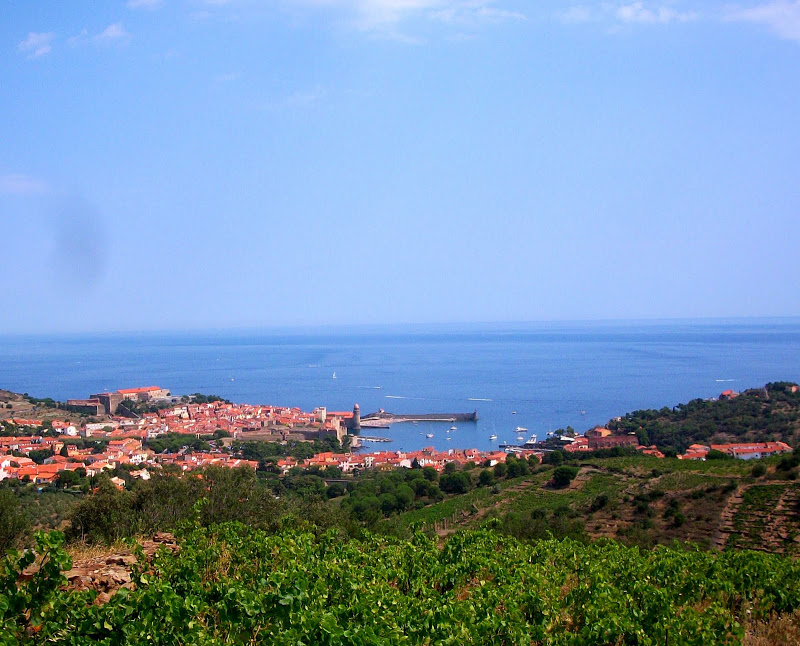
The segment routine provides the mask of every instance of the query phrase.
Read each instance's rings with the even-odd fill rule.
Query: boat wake
[[[468,398],[468,401],[476,401],[491,402],[494,400],[487,398]]]

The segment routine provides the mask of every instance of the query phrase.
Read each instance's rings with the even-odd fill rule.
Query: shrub
[[[20,537],[28,528],[28,521],[22,510],[14,492],[8,489],[0,490],[0,557],[13,546]]]
[[[595,498],[590,507],[590,511],[594,512],[607,506],[609,501],[608,494],[602,493]]]
[[[555,487],[562,488],[567,487],[570,483],[577,475],[579,471],[579,467],[563,466],[564,465],[558,467],[554,470],[552,482]]]

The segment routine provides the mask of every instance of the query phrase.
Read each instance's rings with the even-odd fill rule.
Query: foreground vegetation
[[[70,564],[58,533],[38,535],[41,567],[33,577],[19,585],[20,571],[34,561],[33,553],[8,557],[0,575],[0,644],[224,644],[714,644],[739,643],[747,624],[776,613],[790,613],[800,606],[800,564],[785,558],[747,551],[733,551],[720,554],[662,547],[647,553],[612,542],[541,541],[529,546],[487,529],[456,534],[440,546],[419,532],[410,541],[370,535],[350,540],[334,530],[319,534],[290,530],[272,534],[233,522],[208,528],[190,528],[184,532],[178,554],[162,550],[150,565],[135,568],[133,588],[119,591],[105,606],[93,604],[93,593],[64,590],[61,570]]]

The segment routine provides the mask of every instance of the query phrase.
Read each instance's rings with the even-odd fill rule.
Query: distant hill
[[[0,422],[13,418],[34,419],[45,422],[57,419],[77,423],[88,420],[89,416],[65,409],[63,403],[56,401],[51,398],[35,398],[26,393],[22,394],[0,389]]]
[[[619,433],[636,433],[642,445],[656,444],[661,449],[670,448],[682,453],[692,443],[708,444],[713,443],[782,441],[796,447],[800,442],[800,389],[796,384],[788,382],[768,383],[764,388],[746,390],[739,394],[734,393],[712,400],[697,399],[671,408],[637,410],[609,422],[607,427]]]

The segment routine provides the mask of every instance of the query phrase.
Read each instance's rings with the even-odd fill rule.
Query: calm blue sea
[[[547,430],[570,425],[581,431],[637,408],[670,406],[699,397],[713,397],[728,388],[739,390],[778,380],[800,381],[800,319],[774,320],[447,326],[364,328],[295,332],[228,332],[17,337],[0,336],[0,388],[63,400],[111,389],[150,385],[167,387],[175,394],[199,392],[217,394],[234,401],[349,411],[358,402],[363,414],[380,408],[399,413],[456,412],[479,411],[478,423],[458,424],[458,429],[448,434],[449,424],[396,425],[384,433],[394,441],[374,448],[410,450],[434,444],[438,449],[475,447],[485,449],[516,438],[518,425],[542,437]]]

